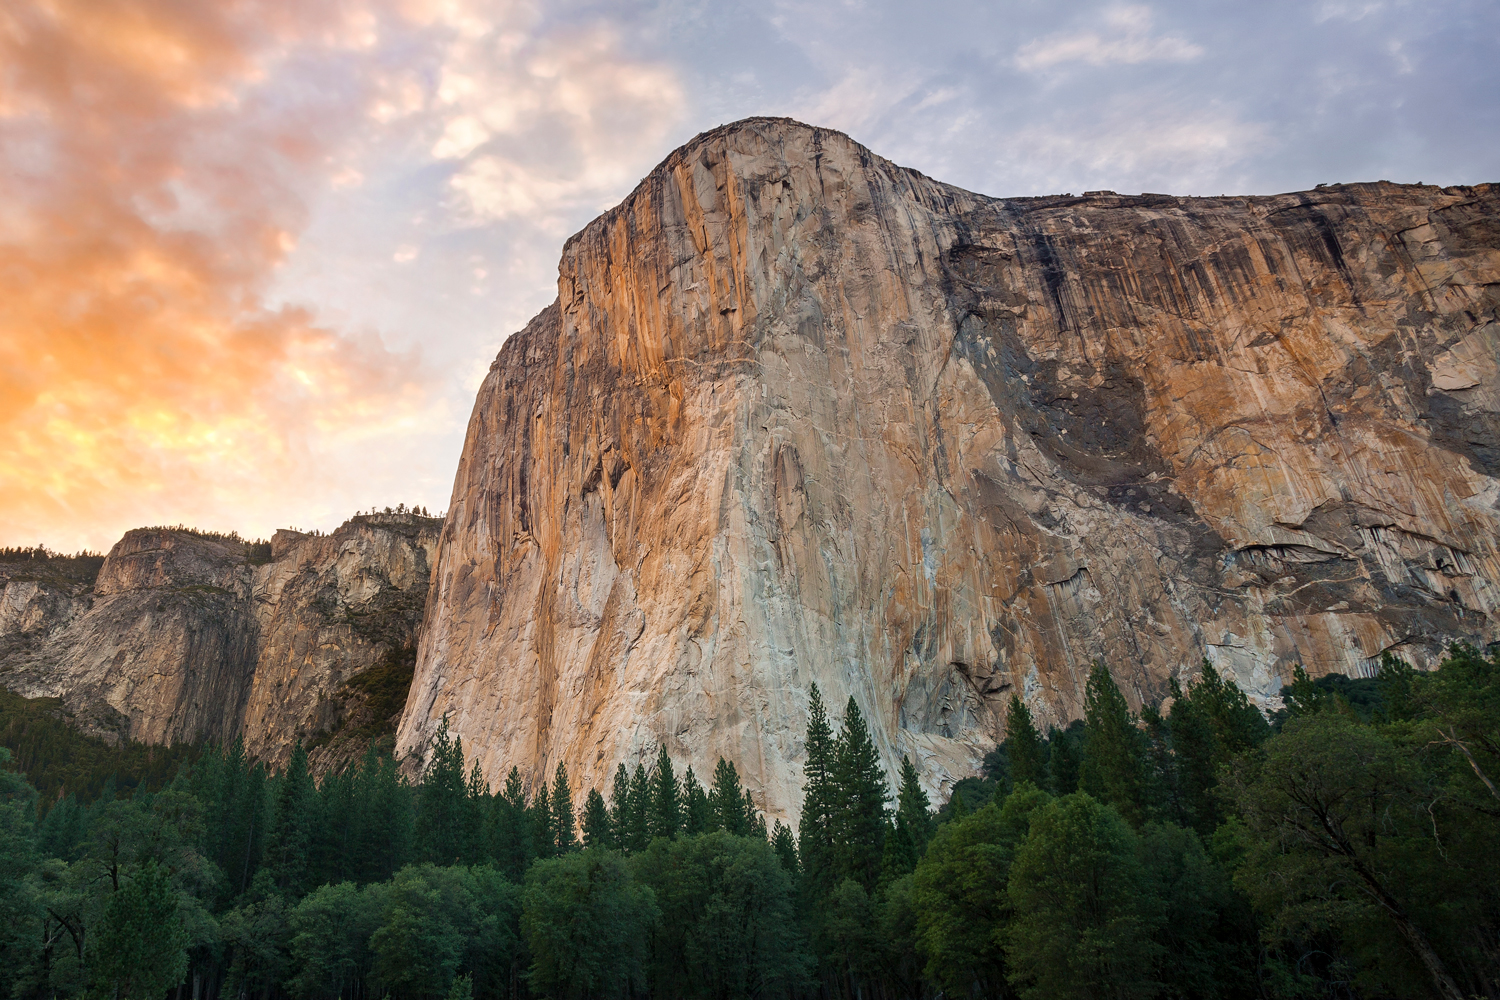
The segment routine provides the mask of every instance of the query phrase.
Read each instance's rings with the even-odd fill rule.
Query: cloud
[[[1263,123],[1244,120],[1230,110],[1221,108],[1187,109],[1175,107],[1164,96],[1139,96],[1111,101],[1099,109],[1060,115],[1052,120],[1021,127],[1009,139],[1004,160],[1007,174],[1027,190],[1046,192],[1108,186],[1129,193],[1145,190],[1206,190],[1206,185],[1222,184],[1251,153],[1265,151],[1273,141],[1272,131]]]
[[[391,352],[374,336],[353,336],[322,326],[307,309],[267,307],[263,289],[306,223],[305,191],[324,175],[326,155],[346,137],[349,112],[365,95],[335,87],[298,101],[269,87],[297,52],[341,53],[369,43],[369,22],[330,5],[294,2],[254,6],[110,0],[11,3],[0,19],[0,174],[6,177],[5,209],[0,216],[0,522],[5,541],[104,546],[132,523],[187,519],[223,521],[319,487],[316,454],[355,427],[367,434],[426,407],[429,378],[414,355]]]
[[[671,129],[681,120],[685,99],[674,73],[661,65],[629,57],[618,39],[609,29],[597,26],[538,36],[518,35],[515,31],[466,32],[456,36],[445,57],[434,109],[443,129],[431,151],[434,158],[458,161],[450,183],[458,207],[474,224],[519,217],[546,227],[582,206],[593,212],[606,208],[636,181],[642,158],[658,159]]]
[[[1327,0],[1315,6],[1315,21],[1320,24],[1332,20],[1360,21],[1383,12],[1389,5],[1379,0],[1358,0],[1358,2],[1347,2],[1347,0]]]
[[[402,267],[429,306],[442,307],[431,276],[447,262],[444,239],[465,228],[535,262],[539,236],[617,200],[663,152],[685,102],[674,72],[638,56],[610,24],[525,0],[252,0],[230,4],[145,0],[18,0],[0,11],[0,456],[0,544],[106,545],[132,524],[182,521],[255,532],[397,499],[435,503],[447,490],[467,399],[454,389],[458,376],[426,365],[412,344],[452,351],[429,329],[389,329],[378,315],[307,304],[309,295],[289,294],[285,277],[329,244],[311,225],[318,213],[350,223],[383,210],[428,218],[357,258],[336,261],[357,296],[374,297],[385,268]],[[464,297],[493,294],[489,266],[460,267]],[[421,479],[430,495],[371,496]],[[486,229],[502,222],[531,236]],[[394,195],[409,207],[383,208]]]
[[[856,66],[847,68],[833,84],[819,92],[805,96],[793,112],[794,116],[813,124],[829,126],[851,134],[864,130],[889,113],[891,109],[910,101],[921,86],[921,80],[909,75],[892,73],[876,68]]]
[[[1203,48],[1178,36],[1151,36],[1152,11],[1144,5],[1106,8],[1101,17],[1103,31],[1055,34],[1027,43],[1016,52],[1015,63],[1019,69],[1029,72],[1051,69],[1064,63],[1079,62],[1094,66],[1156,62],[1184,62],[1198,59],[1204,52]]]
[[[551,298],[560,233],[584,224],[692,132],[750,114],[788,114],[849,131],[881,154],[976,190],[1003,195],[1107,187],[1192,193],[1291,190],[1325,180],[1382,177],[1473,182],[1492,179],[1496,110],[1476,81],[1494,80],[1492,2],[1444,0],[1420,20],[1399,0],[1320,0],[1311,6],[1114,5],[1058,14],[1056,5],[897,4],[892,0],[633,4],[527,0],[14,0],[0,5],[0,543],[106,544],[132,524],[180,520],[256,532],[290,521],[328,525],[351,508],[402,501],[442,505],[476,385],[501,339]]]

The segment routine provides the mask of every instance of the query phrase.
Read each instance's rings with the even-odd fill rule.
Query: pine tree
[[[1271,735],[1270,727],[1262,713],[1250,703],[1244,691],[1235,683],[1222,677],[1205,657],[1199,679],[1189,684],[1188,699],[1207,716],[1225,755],[1233,756],[1260,745]],[[1402,675],[1401,667],[1405,668],[1406,685],[1410,684],[1411,668],[1386,653],[1382,663],[1390,662],[1394,675]],[[1382,684],[1390,680],[1383,665],[1381,676]]]
[[[575,820],[568,777],[564,764],[559,762],[555,774],[552,798],[553,824],[558,854],[564,854],[578,849]]]
[[[651,783],[643,764],[638,764],[630,786],[628,818],[626,841],[626,850],[630,852],[640,852],[645,850],[650,843]]]
[[[1144,737],[1142,757],[1148,803],[1156,812],[1179,824],[1190,825],[1186,804],[1183,798],[1177,758],[1172,746],[1171,727],[1156,705],[1143,706],[1140,718]],[[1175,693],[1181,692],[1174,679],[1171,683],[1171,690]]]
[[[783,825],[778,818],[775,822],[771,839],[771,843],[783,867],[795,877],[798,872],[798,862],[795,841],[790,827]]]
[[[834,778],[837,796],[832,825],[837,870],[839,878],[853,878],[869,891],[875,887],[879,878],[886,821],[885,804],[889,797],[877,750],[852,695],[846,707],[844,724],[836,746]]]
[[[37,831],[37,842],[45,857],[53,857],[68,861],[76,860],[78,850],[87,833],[87,814],[74,795],[70,793],[49,809]]]
[[[689,764],[682,781],[682,795],[684,819],[684,833],[689,836],[705,833],[714,828],[711,802],[701,783],[697,779],[693,769]]]
[[[52,856],[38,837],[36,811],[40,798],[23,773],[10,769],[18,764],[8,748],[0,745],[0,995],[21,997],[34,993],[58,995],[51,990],[29,990],[20,984],[34,968],[35,940],[38,912],[38,868],[44,858]],[[48,811],[48,818],[62,808],[60,803]],[[95,937],[91,943],[99,943],[95,924]]]
[[[203,797],[205,804],[205,850],[225,875],[222,903],[226,903],[246,891],[261,860],[270,819],[265,784],[265,768],[249,761],[244,750],[243,738],[238,738],[228,751],[212,752],[205,757],[203,773]]]
[[[512,766],[501,791],[492,801],[491,855],[500,869],[511,882],[519,884],[536,853],[526,806],[524,785],[516,767]]]
[[[1013,694],[1008,708],[1006,742],[1013,786],[1024,781],[1029,782],[1039,788],[1046,788],[1047,778],[1041,737],[1035,726],[1029,709],[1017,694]]]
[[[468,790],[462,741],[450,737],[448,724],[444,718],[433,740],[430,760],[419,789],[416,828],[417,841],[426,860],[439,865],[461,864],[468,852],[465,842]]]
[[[326,775],[317,794],[316,818],[313,827],[315,848],[313,852],[313,872],[309,885],[334,884],[355,879],[358,875],[355,869],[358,832],[358,804],[355,798],[355,785],[358,769],[357,764]]]
[[[759,812],[748,789],[743,792],[743,805],[747,819],[748,829],[747,835],[769,842],[769,835],[764,815]]]
[[[1049,775],[1053,792],[1059,796],[1070,794],[1078,790],[1080,762],[1079,745],[1081,741],[1081,722],[1076,722],[1063,730],[1052,728],[1049,732],[1050,761],[1049,766]]]
[[[921,786],[919,776],[909,757],[903,755],[900,774],[900,785],[894,822],[888,826],[887,841],[882,859],[882,880],[888,882],[913,871],[926,850],[931,824],[930,801]]]
[[[1288,717],[1293,717],[1316,714],[1330,707],[1333,701],[1328,691],[1318,686],[1300,663],[1294,666],[1292,684],[1282,687],[1282,696]]]
[[[590,789],[587,796],[583,816],[583,846],[587,849],[607,849],[614,847],[614,831],[608,809],[602,796],[596,789]]]
[[[547,783],[543,780],[539,784],[529,814],[532,842],[535,847],[536,857],[543,859],[554,857],[556,853],[556,831]]]
[[[622,851],[628,851],[630,838],[629,833],[631,811],[630,800],[630,779],[625,765],[622,761],[617,766],[611,791],[611,801],[609,813],[612,831],[611,838],[611,846]]]
[[[649,823],[650,837],[657,838],[675,839],[682,826],[681,805],[678,786],[671,762],[664,743],[660,748],[655,772],[652,777],[651,808]]]
[[[741,836],[748,834],[750,821],[745,809],[744,794],[735,766],[720,756],[714,772],[712,789],[709,795],[709,801],[712,812],[712,828]]]
[[[312,844],[312,830],[315,787],[307,767],[307,754],[298,740],[288,764],[276,781],[276,809],[267,847],[266,865],[277,887],[288,896],[298,899],[309,887],[309,855]]]
[[[1085,739],[1079,774],[1080,788],[1095,798],[1114,807],[1132,826],[1139,827],[1146,818],[1146,777],[1144,736],[1136,727],[1124,698],[1105,665],[1096,661],[1088,678],[1085,702]]]
[[[834,765],[835,746],[832,733],[817,685],[810,686],[809,718],[806,740],[806,757],[804,763],[804,802],[799,824],[798,851],[805,887],[818,899],[834,885],[834,851],[832,825],[835,806]]]
[[[180,981],[188,966],[188,935],[183,927],[178,896],[167,873],[154,860],[148,860],[134,877],[109,897],[94,950],[96,955],[94,971],[103,994],[116,996],[119,1000],[157,1000]]]
[[[1408,721],[1416,715],[1418,707],[1414,697],[1418,673],[1408,662],[1386,650],[1381,654],[1377,682],[1381,704],[1381,716],[1386,722]],[[1263,731],[1270,729],[1261,715],[1258,728]],[[1205,673],[1211,664],[1204,658]],[[1261,740],[1268,736],[1267,731]]]
[[[882,851],[879,885],[884,889],[897,879],[915,870],[917,857],[908,839],[900,835],[894,817],[887,819]]]
[[[908,758],[903,756],[901,772],[901,783],[898,795],[897,824],[909,832],[919,858],[926,852],[931,830],[931,809],[929,797],[921,785],[917,770]]]
[[[1260,744],[1271,734],[1269,725],[1236,684],[1224,680],[1205,658],[1201,676],[1184,692],[1173,679],[1171,692],[1174,700],[1167,720],[1173,769],[1181,797],[1181,811],[1186,822],[1206,835],[1216,829],[1221,819],[1221,805],[1213,794],[1220,767],[1228,763],[1234,756]]]
[[[484,830],[490,795],[488,785],[485,781],[477,755],[473,762],[466,789],[464,816],[464,843],[466,847],[466,862],[471,865],[493,860],[489,854]]]
[[[395,759],[372,744],[366,755],[356,779],[356,799],[361,805],[361,817],[358,828],[357,870],[359,881],[378,882],[387,880],[397,871],[413,860],[414,815],[412,790],[400,774]]]

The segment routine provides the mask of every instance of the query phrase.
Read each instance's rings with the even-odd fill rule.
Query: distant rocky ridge
[[[934,791],[970,771],[1002,732],[1004,701],[1019,692],[1045,723],[1078,717],[1090,661],[1105,660],[1135,704],[1159,698],[1208,658],[1264,702],[1301,662],[1315,672],[1366,673],[1385,649],[1428,665],[1448,641],[1495,639],[1500,581],[1500,190],[1369,183],[1267,197],[1067,196],[999,200],[959,189],[890,163],[839,133],[782,119],[752,119],[707,132],[670,155],[632,194],[565,244],[555,302],[505,343],[477,397],[441,541],[399,748],[419,752],[445,718],[494,780],[512,763],[536,781],[563,762],[581,786],[605,786],[617,763],[650,759],[659,745],[706,775],[720,754],[736,763],[760,806],[780,817],[798,812],[808,690],[815,681],[835,711],[852,695],[867,716],[888,768],[909,753]]]
[[[285,761],[296,739],[310,744],[320,771],[363,750],[371,735],[391,729],[404,700],[441,520],[406,513],[359,515],[327,535],[282,530],[259,549],[238,538],[167,527],[129,531],[103,560],[93,581],[65,561],[0,561],[0,684],[25,697],[58,697],[70,718],[93,735],[158,743],[245,740],[248,752],[273,764]],[[396,680],[400,697],[370,697],[372,674],[387,688]]]

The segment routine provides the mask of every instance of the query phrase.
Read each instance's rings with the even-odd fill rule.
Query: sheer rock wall
[[[274,764],[284,762],[297,739],[312,742],[336,729],[358,705],[343,684],[413,641],[423,610],[440,521],[423,517],[374,515],[355,518],[327,536],[278,531],[268,561],[252,560],[250,547],[237,540],[169,529],[138,529],[128,532],[106,557],[93,586],[67,586],[0,571],[0,684],[25,697],[57,697],[80,727],[97,735],[156,743],[243,738],[250,753]]]
[[[761,118],[705,133],[666,159],[628,198],[566,243],[555,303],[505,343],[478,395],[443,531],[399,747],[420,751],[445,715],[494,782],[514,763],[534,781],[565,762],[580,792],[665,746],[704,776],[721,753],[737,764],[760,805],[778,817],[798,812],[808,686],[815,681],[836,714],[851,694],[868,717],[888,768],[910,753],[934,791],[969,772],[1002,732],[1004,701],[1017,690],[1046,723],[1078,717],[1090,661],[1106,661],[1134,703],[1163,696],[1169,677],[1188,678],[1206,656],[1260,700],[1273,699],[1294,665],[1362,674],[1386,648],[1428,665],[1450,639],[1495,639],[1500,395],[1500,200],[1495,189],[1356,184],[1270,197],[1181,198],[1158,195],[994,199],[954,188],[883,160],[839,133]]]

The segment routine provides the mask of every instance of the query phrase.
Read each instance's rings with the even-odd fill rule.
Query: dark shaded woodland
[[[5,700],[0,798],[0,990],[18,998],[325,1000],[521,998],[1085,998],[1500,997],[1500,657],[1457,646],[1439,670],[1424,674],[1387,655],[1377,679],[1295,677],[1282,712],[1268,720],[1210,666],[1166,703],[1133,716],[1105,667],[1093,669],[1084,719],[1064,731],[1038,732],[1023,702],[1012,700],[1007,739],[935,814],[909,760],[892,791],[854,701],[836,722],[813,692],[800,829],[766,825],[728,761],[705,782],[661,753],[651,767],[619,768],[609,789],[576,789],[560,766],[551,782],[526,789],[516,770],[494,791],[443,729],[416,786],[379,745],[353,766],[314,782],[301,747],[278,774],[247,758],[241,748],[111,748],[73,733],[43,705]]]

